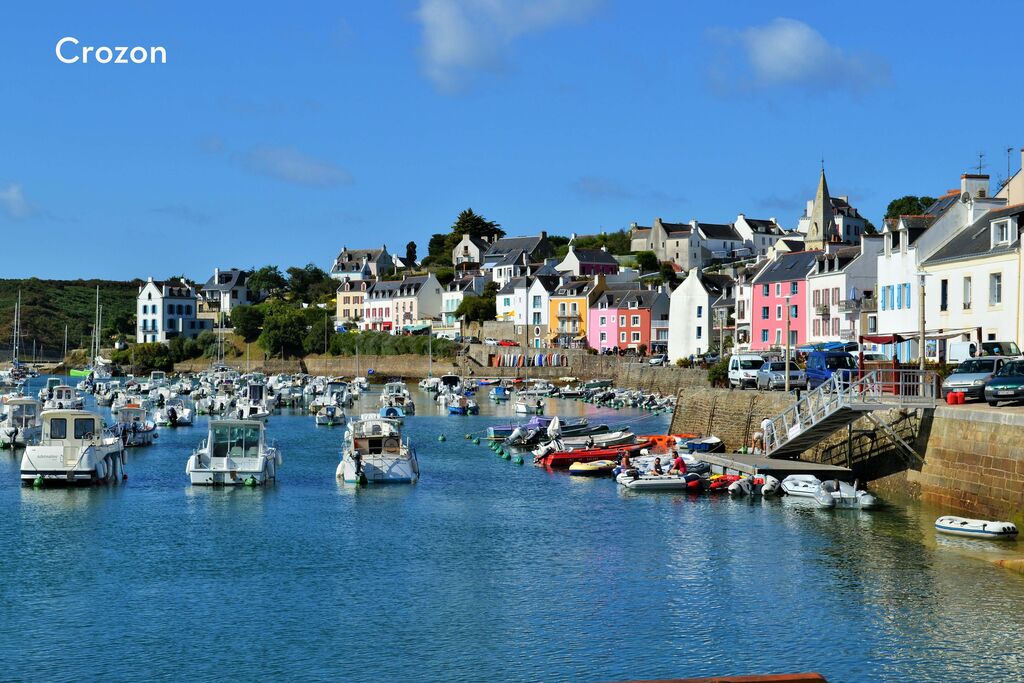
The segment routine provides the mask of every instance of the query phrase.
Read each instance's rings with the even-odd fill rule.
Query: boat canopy
[[[262,442],[262,423],[254,421],[237,420],[211,421],[210,428],[210,444],[213,457],[257,457],[260,452],[260,446]]]

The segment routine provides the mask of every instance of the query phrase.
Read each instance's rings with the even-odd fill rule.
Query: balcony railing
[[[868,313],[873,313],[877,311],[877,299],[873,298],[866,297],[861,300],[861,312]]]
[[[655,320],[657,321],[652,321],[651,325],[652,329],[667,329],[669,325],[669,321],[665,320]]]
[[[861,300],[857,299],[845,299],[840,301],[837,306],[838,312],[843,313],[850,313],[858,311],[861,305]]]
[[[815,307],[815,312],[817,316],[826,317],[830,315],[830,309],[829,304],[820,304]]]

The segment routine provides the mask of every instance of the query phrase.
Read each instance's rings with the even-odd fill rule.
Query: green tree
[[[270,296],[280,296],[288,285],[288,282],[277,266],[267,265],[252,272],[248,279],[248,288],[257,295],[264,293]]]
[[[925,210],[935,202],[934,198],[926,196],[919,196],[907,195],[893,200],[889,203],[886,211],[885,218],[897,218],[902,215],[918,215],[923,214]]]
[[[169,347],[161,343],[146,343],[142,344],[136,344],[124,350],[115,351],[112,356],[113,362],[138,374],[144,374],[156,370],[169,371],[173,369],[173,359]]]
[[[263,307],[258,305],[250,306],[235,306],[232,310],[231,321],[236,333],[240,335],[248,342],[255,341],[260,335],[264,321],[264,311]]]
[[[417,246],[414,240],[407,243],[406,248],[405,259],[407,264],[410,268],[414,267],[417,260]]]
[[[638,269],[643,273],[650,273],[658,271],[659,267],[659,263],[656,255],[651,251],[644,251],[636,253],[635,258]]]
[[[305,318],[300,309],[279,308],[267,314],[263,324],[263,328],[257,340],[261,348],[271,357],[281,354],[282,358],[300,355],[303,351],[303,342],[306,331]]]
[[[469,321],[478,322],[483,322],[487,320],[494,320],[496,316],[496,301],[494,297],[474,296],[466,296],[455,311],[455,316]]]
[[[311,262],[304,267],[291,267],[287,269],[288,277],[288,287],[294,301],[299,301],[307,303],[313,303],[335,295],[338,284],[323,270]]]
[[[663,262],[660,267],[661,280],[665,283],[674,286],[678,283],[678,277],[671,263],[667,262]]]
[[[498,223],[489,220],[474,212],[470,207],[461,212],[451,227],[449,233],[435,233],[431,238],[428,244],[428,256],[421,264],[425,266],[438,266],[451,264],[451,254],[464,235],[487,241],[491,241],[505,236]]]

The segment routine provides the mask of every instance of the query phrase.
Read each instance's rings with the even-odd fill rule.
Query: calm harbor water
[[[418,446],[423,479],[415,486],[357,489],[334,480],[342,432],[316,426],[306,413],[274,415],[267,430],[285,455],[277,485],[261,489],[210,490],[188,486],[184,460],[205,434],[205,418],[191,428],[161,429],[156,446],[130,452],[126,485],[74,490],[21,488],[18,481],[18,454],[0,454],[0,679],[43,680],[242,679],[512,681],[599,680],[817,669],[833,681],[988,681],[1024,679],[1024,578],[959,553],[955,542],[934,539],[931,512],[896,506],[872,513],[821,511],[796,501],[621,492],[611,480],[579,479],[501,460],[483,445],[473,447],[461,435],[484,429],[511,409],[484,404],[479,417],[447,417],[414,390],[421,414],[406,420],[406,431]],[[548,411],[631,425],[638,432],[664,432],[669,417],[600,409],[570,401],[548,401]],[[367,410],[377,405],[374,393],[362,401]]]

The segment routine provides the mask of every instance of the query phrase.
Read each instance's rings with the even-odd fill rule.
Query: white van
[[[730,387],[736,387],[742,389],[748,386],[753,387],[756,385],[756,380],[757,372],[765,362],[761,355],[754,354],[737,354],[730,357],[728,368],[728,378]]]
[[[947,343],[946,354],[946,362],[950,364],[958,364],[966,359],[974,357],[977,353],[978,347],[976,342],[970,341],[951,341]]]

